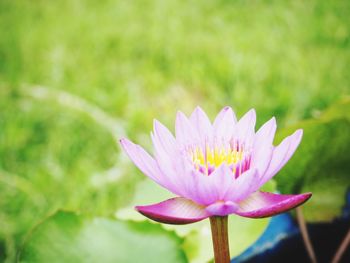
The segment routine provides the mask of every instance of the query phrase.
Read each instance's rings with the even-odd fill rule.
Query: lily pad
[[[63,262],[72,263],[119,262],[127,263],[142,262],[172,262],[176,263],[183,262],[187,262],[186,256],[181,248],[182,240],[174,233],[164,230],[158,225],[152,224],[148,222],[125,222],[113,219],[89,217],[70,212],[64,212],[60,211],[50,217],[36,227],[27,239],[21,252],[19,258],[19,262],[26,263],[34,262],[37,263],[45,262],[58,263]]]
[[[344,100],[332,106],[317,118],[303,121],[287,128],[283,129],[278,135],[280,139],[298,128],[302,128],[304,132],[303,140],[297,151],[293,157],[276,178],[278,184],[278,188],[283,192],[290,193],[313,192],[313,197],[302,207],[307,221],[312,222],[326,222],[332,220],[341,214],[341,210],[345,203],[346,192],[350,187],[350,180],[349,176],[350,166],[350,155],[349,151],[350,147],[350,99],[344,99]]]
[[[211,233],[209,220],[204,220],[197,223],[186,225],[170,225],[162,224],[163,228],[174,231],[185,240],[183,248],[188,258],[191,263],[198,263],[209,262],[213,259],[213,255]],[[244,218],[239,216],[231,215],[229,218],[229,232],[230,250],[232,258],[242,252],[258,239],[268,225],[269,219],[261,219],[257,220]],[[149,179],[145,179],[138,184],[135,191],[135,196],[130,205],[117,211],[116,216],[121,219],[130,219],[140,221],[149,220],[134,210],[134,205],[145,205],[159,202],[169,198],[174,197],[171,193],[159,186]],[[267,189],[272,190],[274,187],[274,182],[267,184]]]

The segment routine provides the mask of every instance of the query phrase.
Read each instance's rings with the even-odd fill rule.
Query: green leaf
[[[307,221],[313,222],[330,221],[340,215],[342,207],[345,203],[345,195],[350,186],[349,174],[350,166],[350,157],[349,153],[350,145],[350,99],[346,99],[329,108],[318,118],[303,121],[292,126],[284,129],[277,135],[280,139],[291,133],[298,128],[304,129],[304,135],[301,144],[293,157],[276,178],[278,184],[278,188],[284,193],[289,193],[312,192],[313,196],[304,206],[303,210]]]
[[[183,247],[188,258],[191,263],[200,263],[212,261],[213,257],[210,224],[208,220],[205,220],[197,223],[186,225],[170,225],[162,224],[163,228],[170,230],[174,230],[179,236],[183,237],[185,241]],[[268,225],[269,219],[263,219],[255,220],[231,215],[229,218],[229,236],[231,257],[233,257],[240,254],[254,242],[263,232]],[[171,193],[157,185],[152,181],[147,179],[140,182],[137,186],[135,192],[135,196],[130,205],[117,211],[116,216],[122,219],[130,219],[140,221],[149,220],[134,210],[134,205],[145,205],[155,203],[174,197]],[[267,185],[267,189],[273,191],[275,186],[273,182],[272,182]]]
[[[121,262],[126,263],[143,262],[147,263],[152,262],[187,262],[186,257],[181,248],[182,240],[173,233],[163,229],[158,225],[147,222],[126,222],[105,218],[96,218],[80,215],[70,212],[57,212],[35,228],[25,243],[19,258],[19,262],[34,262],[39,263],[43,262],[58,263],[62,262],[69,263],[77,263],[82,262],[87,263],[102,262],[106,263],[111,262]]]

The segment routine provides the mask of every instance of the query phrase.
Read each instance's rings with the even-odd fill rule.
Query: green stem
[[[226,216],[223,217],[215,216],[214,217],[210,217],[210,221],[211,227],[212,237],[214,253],[215,263],[229,263],[230,261],[229,245],[228,236],[228,217]]]

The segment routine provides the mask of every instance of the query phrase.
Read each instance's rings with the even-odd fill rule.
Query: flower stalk
[[[307,252],[311,262],[313,263],[317,263],[317,259],[308,233],[306,224],[305,219],[303,215],[302,209],[299,207],[297,207],[296,210],[297,219],[301,233]]]
[[[229,263],[230,261],[229,245],[228,234],[228,216],[214,216],[210,218],[211,229],[212,235],[213,247],[214,253],[215,263]]]
[[[347,234],[343,240],[334,257],[332,261],[332,263],[339,263],[341,259],[341,258],[346,251],[347,247],[350,243],[350,228]]]

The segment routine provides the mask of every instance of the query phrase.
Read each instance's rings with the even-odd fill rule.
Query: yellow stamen
[[[212,148],[208,145],[206,145],[204,153],[202,148],[198,146],[193,149],[190,149],[189,153],[190,157],[196,168],[199,171],[200,167],[205,168],[207,173],[209,167],[215,168],[219,167],[222,163],[226,163],[227,165],[231,166],[234,174],[238,168],[240,172],[243,167],[236,167],[236,164],[240,162],[245,159],[246,153],[242,145],[237,145],[235,142],[232,146],[226,147],[220,147],[216,146]]]

